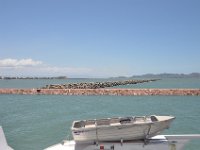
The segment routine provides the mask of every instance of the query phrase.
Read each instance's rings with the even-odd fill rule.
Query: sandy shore
[[[32,95],[36,95],[40,94],[45,95],[113,95],[128,96],[151,95],[172,95],[185,96],[187,95],[200,96],[200,89],[9,89],[1,88],[0,90],[0,94],[15,94]]]

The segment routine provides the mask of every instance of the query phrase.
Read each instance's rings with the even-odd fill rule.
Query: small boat
[[[152,115],[150,116],[146,116],[124,117],[107,118],[103,119],[96,119],[88,120],[74,121],[71,128],[73,137],[76,143],[77,142],[89,142],[110,141],[120,141],[125,140],[123,141],[132,140],[139,140],[144,139],[144,140],[154,136],[158,134],[165,129],[169,128],[171,122],[176,118],[172,116],[160,116]]]

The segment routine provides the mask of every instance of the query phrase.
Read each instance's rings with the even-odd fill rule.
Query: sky
[[[200,72],[200,0],[16,0],[0,0],[0,76],[57,76],[80,77],[111,77],[139,75],[149,73],[185,73]]]

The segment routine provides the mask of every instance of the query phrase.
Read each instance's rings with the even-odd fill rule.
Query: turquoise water
[[[147,115],[153,114],[164,115],[172,115],[176,116],[176,120],[173,123],[170,129],[165,131],[165,134],[195,134],[200,133],[200,96],[74,96],[52,95],[0,95],[0,124],[3,128],[5,132],[9,145],[16,150],[41,150],[49,146],[60,142],[64,139],[71,137],[70,127],[73,120],[118,116]],[[190,81],[180,82],[180,79],[173,79],[171,82],[168,78],[165,85],[165,79],[158,82],[145,83],[137,86],[147,88],[153,86],[157,88],[177,87],[182,86],[185,88],[199,88],[199,79],[194,82],[195,79],[191,79],[194,84]],[[34,81],[32,80],[8,80],[6,82],[2,80],[0,82],[1,87],[35,87],[36,84],[40,86],[47,81],[39,80]],[[187,145],[185,149],[194,150],[199,149],[200,145],[200,140],[196,140]]]

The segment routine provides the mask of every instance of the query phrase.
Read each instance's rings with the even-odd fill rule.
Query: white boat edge
[[[130,141],[122,142],[124,141],[118,142],[100,142],[97,144],[82,143],[77,143],[73,140],[69,141],[63,141],[63,142],[49,147],[44,149],[45,150],[95,150],[101,150],[102,147],[100,146],[103,146],[105,150],[112,150],[112,145],[114,148],[113,150],[122,150],[120,149],[126,150],[130,150],[134,149],[141,150],[153,150],[157,149],[168,150],[174,149],[178,150],[182,150],[186,144],[190,141],[194,139],[200,139],[200,134],[180,134],[178,135],[157,135],[153,137],[148,139],[147,142],[146,142],[142,140],[134,141]]]
[[[7,143],[7,141],[2,127],[0,125],[0,150],[15,150],[11,148]]]

